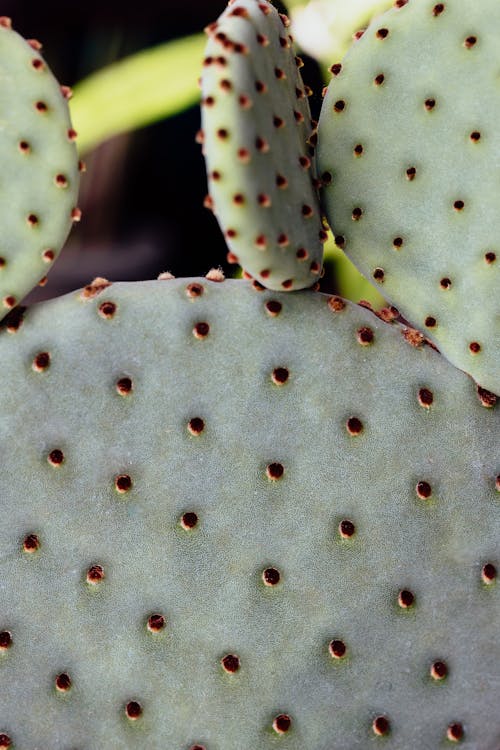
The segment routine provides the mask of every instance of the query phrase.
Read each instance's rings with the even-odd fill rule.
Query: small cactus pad
[[[374,20],[340,65],[332,66],[334,75],[324,101],[319,126],[318,163],[330,182],[324,189],[324,206],[333,228],[353,262],[455,365],[470,373],[480,385],[500,395],[500,186],[498,175],[500,100],[498,96],[500,5],[496,0],[447,0],[444,4],[426,0],[409,0]]]
[[[207,29],[209,35],[202,77],[202,131],[209,183],[208,206],[214,209],[231,251],[229,259],[240,264],[267,288],[289,290],[310,287],[319,279],[322,266],[322,244],[326,237],[321,221],[315,176],[314,147],[307,141],[313,132],[306,90],[299,71],[301,60],[294,55],[287,19],[265,0],[239,0],[229,5],[218,21]]]
[[[35,41],[28,42],[11,29],[10,20],[2,16],[0,20],[0,151],[2,155],[0,218],[2,233],[0,244],[0,319],[16,305],[46,274],[65,240],[73,221],[80,217],[76,205],[79,178],[77,157],[66,99],[70,92],[68,88],[59,86],[39,52],[40,44]]]
[[[101,280],[86,291],[28,309],[16,327],[0,333],[2,388],[0,433],[2,520],[0,527],[0,732],[16,750],[43,748],[210,750],[365,750],[380,743],[393,750],[438,749],[455,741],[468,750],[494,750],[500,738],[498,659],[500,490],[499,409],[480,402],[473,381],[427,346],[414,347],[419,335],[380,321],[366,309],[310,291],[289,294],[255,289],[251,282],[196,279],[107,285]]]

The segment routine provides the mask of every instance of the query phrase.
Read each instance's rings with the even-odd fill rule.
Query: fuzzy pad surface
[[[40,45],[33,41],[29,43],[11,29],[9,20],[4,17],[0,19],[0,152],[2,156],[2,176],[0,188],[0,224],[3,230],[0,245],[0,319],[21,300],[46,275],[64,242],[74,220],[80,216],[76,207],[79,179],[77,154],[65,94],[69,95],[69,89],[61,89],[39,52]]]
[[[2,523],[0,527],[0,740],[18,750],[169,748],[173,750],[361,750],[381,746],[395,750],[435,750],[455,741],[468,750],[492,750],[500,740],[498,537],[500,530],[500,410],[482,405],[473,382],[429,347],[411,347],[398,325],[385,324],[364,308],[313,292],[290,294],[256,290],[249,282],[181,279],[105,286],[35,306],[0,334],[2,374],[0,434]]]
[[[381,292],[458,367],[470,373],[480,385],[500,395],[500,291],[499,198],[500,109],[498,91],[500,6],[496,0],[449,0],[444,4],[426,0],[411,0],[374,20],[340,65],[334,66],[334,75],[324,101],[319,125],[318,162],[327,182],[322,199],[331,225],[350,258]]]
[[[236,262],[268,288],[288,291],[311,287],[319,278],[322,267],[323,243],[326,238],[319,208],[314,151],[308,141],[313,129],[308,102],[308,92],[300,73],[301,60],[294,53],[288,18],[280,13],[266,0],[238,0],[228,6],[216,23],[207,28],[209,35],[201,80],[202,90],[202,128],[209,184],[209,204],[213,209],[231,250],[229,260]]]

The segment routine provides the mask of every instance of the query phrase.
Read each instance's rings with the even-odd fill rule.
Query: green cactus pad
[[[268,1],[239,0],[229,6],[216,23],[208,27],[209,38],[202,76],[202,129],[209,182],[209,205],[214,210],[231,250],[229,259],[240,264],[268,288],[289,290],[310,287],[318,280],[322,265],[322,243],[326,238],[319,209],[313,147],[307,143],[312,127],[306,89],[299,72],[300,60],[294,56],[288,22]]]
[[[480,385],[500,395],[500,235],[498,170],[500,101],[498,95],[500,4],[494,0],[448,0],[444,4],[426,0],[409,0],[374,21],[341,64],[333,67],[334,75],[324,101],[319,127],[318,162],[329,184],[324,191],[325,209],[335,233],[343,239],[346,251],[359,268],[413,324],[422,330],[456,366],[470,373]]]
[[[456,741],[469,750],[493,750],[500,738],[498,661],[500,488],[499,410],[482,405],[473,383],[428,346],[414,348],[418,335],[381,321],[361,307],[309,291],[292,294],[257,290],[250,282],[185,279],[108,286],[101,280],[88,290],[31,308],[0,334],[2,385],[0,433],[1,474],[0,746],[24,750],[43,748],[210,750],[342,750],[444,748]]]
[[[0,151],[2,155],[2,199],[0,205],[0,224],[2,228],[2,238],[0,242],[0,319],[16,305],[46,274],[60,250],[73,221],[80,217],[76,205],[79,178],[78,163],[74,141],[75,134],[71,127],[66,99],[70,89],[59,86],[39,52],[40,45],[33,41],[29,43],[11,29],[9,20],[4,17],[0,19]]]

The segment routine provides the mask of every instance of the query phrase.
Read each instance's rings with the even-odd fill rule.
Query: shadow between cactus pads
[[[286,748],[365,748],[380,738],[390,748],[440,747],[450,731],[461,731],[463,747],[491,749],[499,738],[499,684],[492,665],[498,653],[499,590],[498,585],[499,411],[482,405],[471,381],[428,347],[410,347],[398,325],[387,325],[363,308],[312,292],[282,293],[255,290],[249,282],[184,279],[108,286],[91,299],[77,293],[29,309],[16,333],[0,335],[3,378],[0,494],[2,498],[2,630],[0,728],[17,748],[51,747],[130,748],[140,744],[185,750],[197,744],[211,750]]]

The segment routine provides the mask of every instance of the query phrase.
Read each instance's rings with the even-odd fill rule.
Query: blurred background
[[[97,275],[116,281],[154,278],[167,269],[176,276],[203,275],[214,266],[221,266],[229,277],[238,272],[226,262],[227,249],[214,216],[202,206],[207,190],[204,162],[195,136],[200,126],[198,79],[203,58],[204,36],[201,30],[224,10],[226,0],[166,0],[161,6],[154,0],[143,0],[135,9],[116,0],[89,0],[84,4],[47,0],[42,5],[28,0],[3,0],[1,14],[12,17],[14,28],[27,38],[35,38],[43,43],[43,54],[59,81],[75,89],[71,107],[81,155],[87,166],[82,182],[79,204],[84,217],[73,229],[65,249],[49,275],[47,284],[31,293],[29,303],[58,295],[85,285]],[[293,33],[305,63],[302,75],[315,94],[309,99],[313,117],[319,117],[322,87],[329,81],[328,65],[340,60],[357,30],[366,26],[371,17],[392,4],[386,0],[292,0],[286,4],[273,2],[279,10],[292,15]],[[337,292],[357,301],[363,297],[379,307],[384,303],[374,288],[362,278],[329,240],[322,291]]]

